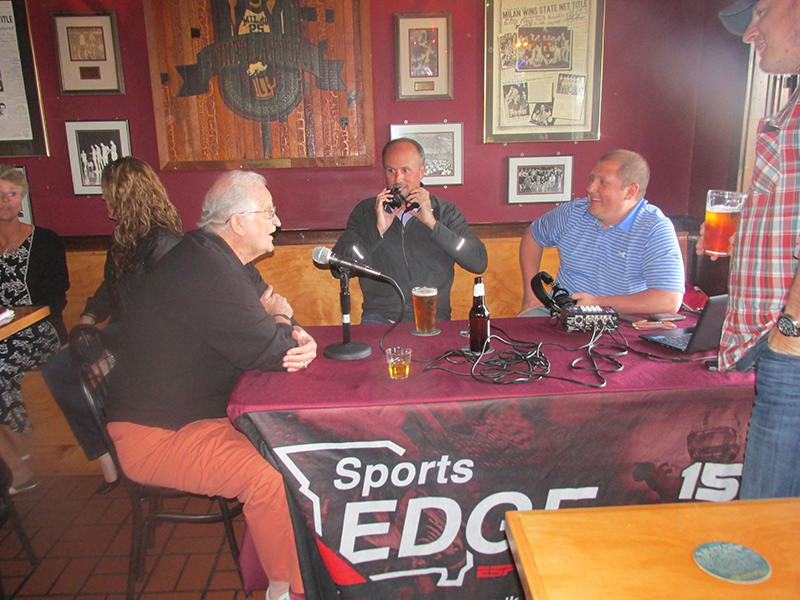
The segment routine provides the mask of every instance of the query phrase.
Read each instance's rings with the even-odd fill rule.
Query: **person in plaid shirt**
[[[759,126],[753,179],[733,248],[729,286],[730,300],[719,353],[720,369],[756,369],[756,397],[749,429],[742,478],[740,498],[756,498],[800,496],[800,322],[800,279],[797,274],[800,233],[800,104],[797,90],[777,114],[762,120]],[[743,42],[753,44],[760,57],[759,67],[766,73],[793,74],[800,70],[800,0],[740,0],[719,13],[728,30],[743,37]]]

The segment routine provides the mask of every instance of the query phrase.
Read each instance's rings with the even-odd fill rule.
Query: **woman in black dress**
[[[0,165],[0,307],[47,305],[51,311],[48,317],[0,341],[0,455],[13,472],[12,493],[31,488],[37,484],[29,459],[29,439],[32,429],[21,394],[21,380],[26,372],[41,365],[59,349],[66,336],[62,315],[69,286],[69,279],[63,243],[57,234],[47,229],[20,222],[22,201],[28,192],[28,182],[23,172],[9,165]]]

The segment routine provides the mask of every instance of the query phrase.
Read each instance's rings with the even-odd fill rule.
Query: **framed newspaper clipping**
[[[30,33],[25,0],[1,0],[0,5],[0,157],[49,156],[45,124],[42,108],[36,64]]]
[[[573,0],[562,2],[547,0],[486,0],[485,99],[484,142],[516,142],[574,140],[599,140],[604,12],[604,0]]]

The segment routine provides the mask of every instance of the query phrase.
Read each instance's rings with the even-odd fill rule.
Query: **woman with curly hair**
[[[151,167],[140,159],[129,156],[114,160],[104,168],[101,178],[102,197],[106,203],[109,218],[115,223],[104,269],[104,279],[93,296],[88,299],[79,323],[93,325],[101,323],[108,319],[109,323],[103,331],[108,342],[112,344],[131,298],[141,283],[142,279],[167,252],[180,241],[183,234],[182,222],[163,185]],[[68,349],[64,348],[49,360],[43,370],[44,379],[89,460],[99,460],[105,481],[96,491],[101,494],[108,493],[118,485],[118,477],[107,449],[88,409]]]

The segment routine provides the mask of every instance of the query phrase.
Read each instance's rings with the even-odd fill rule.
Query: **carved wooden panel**
[[[144,0],[149,53],[161,168],[178,170],[373,165],[374,152],[369,16],[369,0]]]

